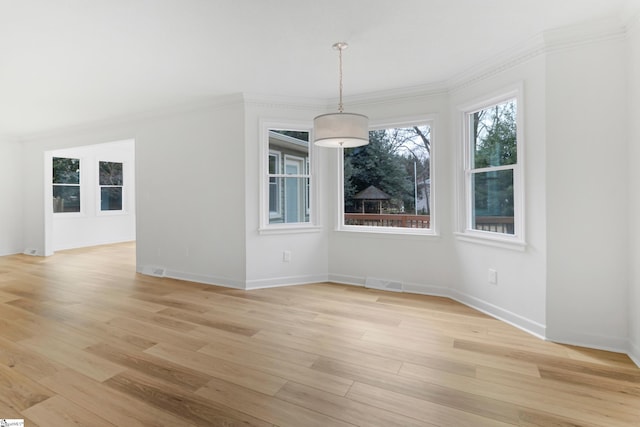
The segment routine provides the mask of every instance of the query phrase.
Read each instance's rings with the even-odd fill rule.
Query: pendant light
[[[340,70],[339,79],[339,97],[338,112],[320,115],[314,118],[314,142],[317,146],[337,148],[341,147],[348,148],[361,146],[369,144],[369,130],[368,125],[369,121],[368,117],[360,114],[350,113],[344,112],[342,96],[343,88],[342,55],[342,51],[348,47],[348,44],[344,42],[338,42],[333,45],[334,49],[338,50]]]

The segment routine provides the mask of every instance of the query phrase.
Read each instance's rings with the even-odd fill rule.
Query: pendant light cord
[[[348,47],[348,44],[345,42],[338,42],[333,45],[334,49],[339,50],[339,99],[338,110],[340,113],[344,113],[343,102],[343,70],[342,55],[342,51]]]
[[[344,108],[343,107],[343,73],[342,56],[342,52],[343,48],[339,46],[338,51],[339,49],[339,102],[338,109],[340,113],[343,113]]]

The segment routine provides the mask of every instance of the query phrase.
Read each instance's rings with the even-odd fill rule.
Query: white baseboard
[[[545,325],[539,323],[494,305],[485,301],[449,288],[412,283],[402,283],[402,292],[441,297],[447,297],[452,299],[509,324],[541,339],[545,339],[546,329]],[[364,286],[366,279],[360,277],[340,275],[329,275],[329,281],[336,283],[351,285]]]
[[[295,276],[261,279],[247,280],[245,283],[245,289],[250,290],[297,285],[301,285],[313,283],[326,282],[328,281],[328,276],[324,275],[305,275],[301,276]]]
[[[163,277],[211,285],[240,289],[245,289],[245,285],[244,282],[226,277],[212,276],[189,273],[166,269],[162,267],[146,265],[139,265],[136,269],[137,272],[143,274],[158,277]]]
[[[451,298],[461,303],[500,320],[539,338],[544,340],[546,336],[546,326],[532,320],[509,311],[483,300],[455,290],[451,290]]]
[[[562,344],[589,348],[620,353],[630,354],[630,344],[628,339],[623,337],[614,337],[580,333],[569,331],[558,331],[551,328],[547,332],[547,340]]]
[[[335,274],[329,274],[328,281],[332,283],[350,285],[363,287],[365,284],[365,278],[356,276],[343,275]]]
[[[632,361],[640,368],[640,346],[636,343],[630,342],[629,346],[629,350],[628,354]]]

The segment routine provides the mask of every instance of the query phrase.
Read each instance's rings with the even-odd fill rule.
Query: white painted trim
[[[95,132],[105,129],[109,130],[115,127],[125,127],[138,124],[144,122],[153,121],[168,117],[177,116],[203,110],[224,108],[233,105],[243,105],[244,98],[241,94],[237,93],[235,94],[218,96],[202,101],[170,106],[165,108],[158,108],[149,110],[145,112],[123,115],[118,117],[62,127],[45,131],[29,133],[20,135],[20,142],[27,142],[54,138],[59,137],[69,137],[90,132]],[[117,137],[114,139],[134,139],[128,137],[131,132],[126,132],[127,135],[121,138]]]
[[[451,294],[449,297],[461,303],[500,320],[539,338],[544,340],[546,336],[546,326],[537,322],[522,316],[470,295],[454,290],[450,290]]]
[[[456,208],[457,228],[455,234],[458,239],[476,243],[484,240],[490,245],[519,250],[524,250],[526,243],[526,218],[525,193],[526,189],[524,177],[525,173],[525,119],[524,81],[520,81],[491,92],[457,106],[460,115],[462,135],[458,150],[458,155],[463,156],[458,160],[461,170],[456,173]],[[515,165],[509,165],[506,169],[513,170],[514,202],[514,235],[509,235],[472,229],[472,198],[470,181],[472,174],[479,171],[502,170],[502,167],[491,167],[476,169],[471,167],[471,147],[469,121],[469,117],[472,113],[492,106],[510,101],[515,99],[516,103],[517,161]]]
[[[629,350],[627,354],[636,365],[640,368],[640,347],[637,343],[631,342],[629,344]]]
[[[240,289],[244,289],[245,285],[243,281],[226,277],[204,275],[165,269],[163,277],[197,283],[233,288]],[[162,268],[164,267],[159,267],[147,265],[138,265],[136,271],[141,274],[150,275],[149,272],[157,268]]]
[[[509,324],[542,340],[546,340],[546,326],[537,322],[504,309],[480,299],[458,291],[444,287],[412,283],[403,283],[403,292],[430,296],[445,297],[449,298],[492,317]],[[357,286],[364,286],[365,279],[356,276],[336,275],[329,275],[329,282]]]
[[[551,329],[547,334],[546,339],[557,343],[608,351],[628,354],[630,345],[629,340],[625,337],[616,337],[588,334],[578,332],[560,331],[554,331],[552,327]]]
[[[329,274],[328,281],[332,283],[348,285],[355,286],[364,287],[365,282],[365,278],[355,276],[336,274]]]
[[[311,122],[307,121],[272,119],[261,117],[259,121],[259,142],[260,146],[258,163],[259,181],[258,186],[260,194],[259,201],[259,234],[280,234],[308,232],[316,232],[321,225],[320,220],[321,216],[318,207],[318,203],[320,191],[318,176],[319,163],[317,150],[311,142],[313,138],[313,126]],[[271,129],[282,129],[309,132],[309,139],[308,152],[310,171],[304,177],[309,179],[310,185],[309,206],[310,204],[309,222],[270,224],[269,200],[268,167],[269,156],[272,151],[269,147],[269,133]],[[284,205],[281,213],[284,215]],[[280,174],[285,172],[281,169]]]
[[[250,290],[298,285],[326,282],[328,281],[327,275],[304,275],[302,276],[297,276],[281,277],[265,279],[261,279],[247,280],[245,288],[246,290]]]
[[[437,286],[433,285],[428,285],[413,283],[403,283],[403,291],[408,293],[431,296],[444,297],[451,298],[451,289],[444,287]]]

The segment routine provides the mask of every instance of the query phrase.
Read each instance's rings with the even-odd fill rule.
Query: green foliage
[[[79,184],[80,174],[80,159],[53,157],[52,167],[53,171],[53,184]]]
[[[99,185],[116,185],[120,186],[123,185],[123,164],[119,162],[113,162],[99,161]]]
[[[391,196],[390,206],[398,210],[404,209],[410,211],[414,209],[414,180],[413,160],[408,152],[399,150],[396,138],[386,130],[370,131],[370,143],[366,146],[344,150],[344,178],[345,212],[354,212],[358,210],[360,201],[352,199],[354,195],[372,185]]]
[[[512,100],[475,113],[471,117],[474,135],[474,149],[473,168],[478,169],[517,164],[517,158],[516,101]],[[514,183],[513,170],[493,170],[473,173],[475,216],[514,216]]]
[[[517,160],[516,105],[514,100],[474,113],[472,117],[475,138],[474,155],[474,168],[481,168],[515,164]]]

